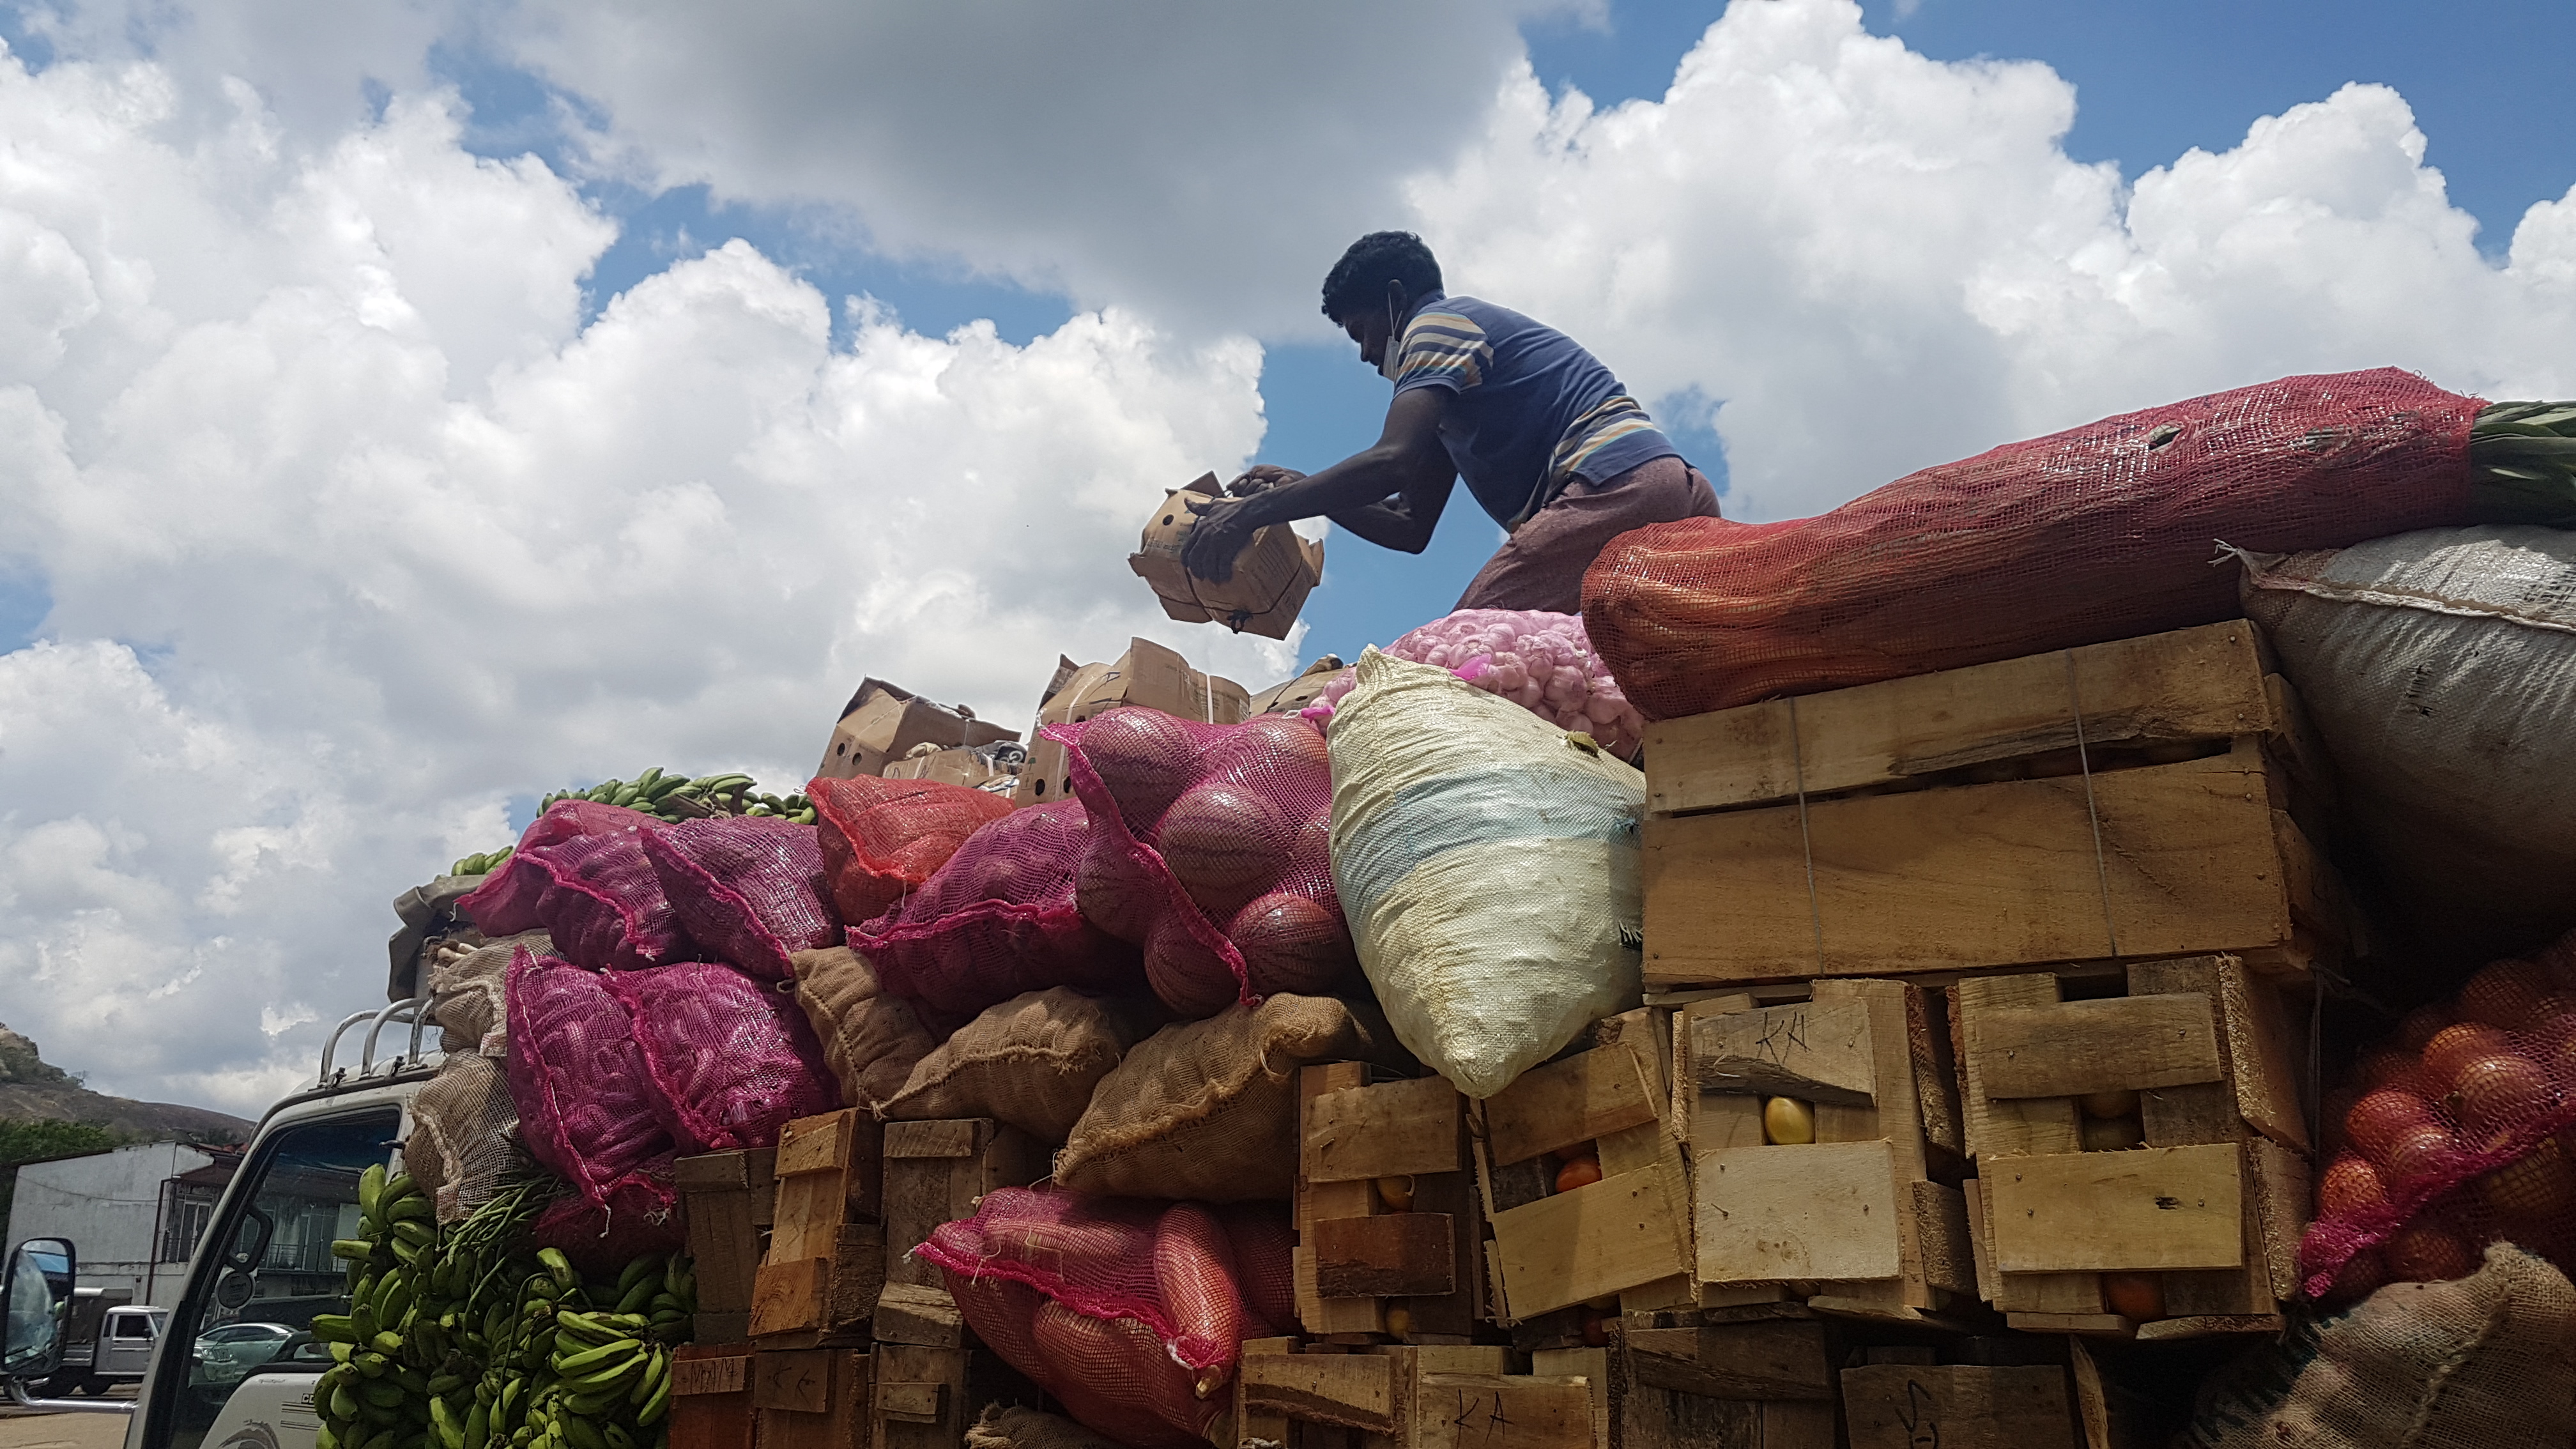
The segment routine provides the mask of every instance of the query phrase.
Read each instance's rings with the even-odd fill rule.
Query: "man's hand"
[[[1255,527],[1246,516],[1249,510],[1246,502],[1185,497],[1184,503],[1198,518],[1182,549],[1182,560],[1188,572],[1218,585],[1230,580],[1236,558],[1250,542]]]
[[[1297,471],[1274,465],[1255,464],[1225,486],[1226,495],[1233,498],[1247,498],[1270,489],[1301,481],[1306,475]]]

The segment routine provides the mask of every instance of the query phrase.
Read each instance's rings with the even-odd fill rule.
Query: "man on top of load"
[[[1377,545],[1416,554],[1425,549],[1457,479],[1511,535],[1471,581],[1456,607],[1577,612],[1583,573],[1611,537],[1648,524],[1719,513],[1715,494],[1605,366],[1573,340],[1518,313],[1475,298],[1444,295],[1440,268],[1424,242],[1409,232],[1376,232],[1355,241],[1324,280],[1322,309],[1395,386],[1381,438],[1374,446],[1312,475],[1257,464],[1230,488],[1237,498],[1210,501],[1184,547],[1183,561],[1198,576],[1222,583],[1255,528],[1318,515]]]

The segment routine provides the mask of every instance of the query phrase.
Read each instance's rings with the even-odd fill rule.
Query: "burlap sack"
[[[412,1130],[402,1145],[404,1168],[433,1203],[438,1222],[457,1223],[479,1208],[520,1164],[521,1152],[516,1139],[518,1116],[501,1062],[478,1052],[452,1053],[414,1100]]]
[[[1238,1004],[1211,1018],[1167,1026],[1138,1044],[1101,1082],[1055,1163],[1055,1181],[1069,1189],[1113,1195],[1226,1202],[1291,1196],[1299,1153],[1296,1135],[1298,1074],[1304,1064],[1361,1059],[1404,1071],[1412,1065],[1374,1002],[1281,993],[1252,1008]]]
[[[432,1016],[442,1029],[442,1050],[451,1053],[482,1051],[493,1032],[507,1033],[504,1005],[507,971],[515,946],[525,944],[539,957],[554,955],[551,940],[543,930],[502,937],[464,950],[433,949],[428,958]],[[492,1042],[496,1052],[502,1043]]]
[[[967,1429],[962,1442],[966,1449],[1122,1449],[1117,1444],[1064,1417],[1023,1406],[994,1404],[987,1405],[978,1421]]]
[[[938,1045],[939,1037],[910,1001],[881,992],[874,968],[846,946],[796,952],[789,959],[796,985],[795,995],[821,1042],[825,1061],[839,1083],[844,1105],[876,1110],[903,1088],[917,1064]]]
[[[1163,1017],[1150,1001],[1093,997],[1065,986],[1022,995],[985,1011],[918,1062],[899,1093],[883,1104],[880,1115],[893,1121],[991,1117],[1018,1127],[1044,1142],[1063,1143],[1089,1103],[1097,1085]]]
[[[2348,1312],[2246,1355],[2204,1387],[2192,1425],[2179,1442],[2197,1449],[2561,1449],[2576,1441],[2576,1289],[2549,1263],[2509,1244],[2490,1246],[2480,1272],[2452,1282],[2390,1284]]]

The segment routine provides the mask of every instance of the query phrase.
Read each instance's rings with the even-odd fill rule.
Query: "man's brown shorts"
[[[1512,533],[1471,582],[1455,608],[1535,610],[1569,613],[1579,612],[1581,583],[1588,568],[1614,536],[1651,524],[1720,514],[1717,498],[1705,477],[1678,457],[1668,456],[1642,464],[1597,484],[1578,478]]]

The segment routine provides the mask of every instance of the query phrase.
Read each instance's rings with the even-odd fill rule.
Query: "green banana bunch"
[[[447,873],[452,876],[485,875],[496,869],[514,854],[515,846],[506,846],[494,851],[488,851],[462,857],[452,864]]]
[[[2472,516],[2479,522],[2535,523],[2559,527],[2576,526],[2576,402],[2503,402],[2485,407],[2474,421],[2469,440]]]
[[[752,803],[740,813],[755,816],[774,816],[789,819],[802,824],[816,823],[816,815],[810,800],[802,794],[793,794],[783,797],[766,794],[758,794],[749,797]]]
[[[421,1263],[433,1255],[437,1236],[433,1207],[407,1174],[391,1174],[379,1163],[362,1172],[358,1188],[360,1213],[357,1236],[333,1242],[332,1254],[344,1262],[350,1310],[346,1315],[317,1315],[310,1325],[316,1338],[329,1344],[334,1364],[315,1382],[314,1403],[321,1420],[315,1449],[425,1449],[436,1400],[420,1361],[438,1343],[434,1325],[420,1321]]]
[[[543,798],[540,810],[564,799],[583,799],[630,808],[672,822],[730,814],[749,813],[753,777],[738,772],[691,778],[665,773],[659,766],[645,771],[632,782],[612,779],[581,791],[558,791]]]

